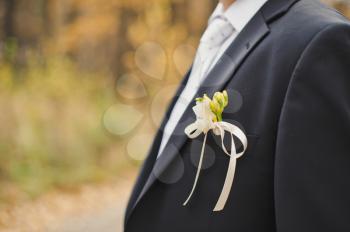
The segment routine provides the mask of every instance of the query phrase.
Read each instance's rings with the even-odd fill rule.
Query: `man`
[[[202,37],[191,72],[185,77],[168,111],[145,162],[130,199],[125,218],[125,231],[160,232],[186,231],[251,232],[309,232],[350,231],[350,24],[342,15],[314,0],[226,0],[221,2],[209,20],[209,25]],[[193,185],[204,135],[192,140],[184,134],[185,127],[196,119],[193,111],[194,99],[206,93],[211,97],[215,91],[228,90],[229,104],[222,115],[224,119],[242,128],[248,139],[248,147],[243,156],[238,160],[233,184],[224,208],[219,211],[212,211],[222,190],[230,157],[226,156],[216,135],[210,132],[206,144],[206,156],[195,191],[187,205],[183,205]],[[237,150],[242,149],[237,140]]]

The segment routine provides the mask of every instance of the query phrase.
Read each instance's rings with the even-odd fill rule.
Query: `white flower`
[[[197,119],[198,127],[199,128],[205,133],[206,133],[215,126],[214,125],[213,119],[215,118],[215,115],[210,108],[210,100],[208,99],[204,99],[201,101],[197,101],[195,107],[194,105],[193,110],[195,114]]]

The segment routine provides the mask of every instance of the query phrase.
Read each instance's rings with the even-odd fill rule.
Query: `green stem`
[[[219,122],[222,121],[222,115],[221,114],[217,114],[217,117]]]

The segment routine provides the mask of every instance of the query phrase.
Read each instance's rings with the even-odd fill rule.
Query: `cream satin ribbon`
[[[221,135],[221,143],[223,151],[230,157],[229,164],[224,184],[220,195],[215,207],[213,211],[219,211],[223,210],[227,200],[233,183],[236,166],[236,160],[242,156],[246,150],[247,146],[247,138],[243,131],[238,127],[232,124],[223,121],[210,123],[209,129],[207,120],[201,119],[197,119],[196,121],[185,128],[185,132],[188,137],[192,139],[198,137],[202,133],[204,133],[204,139],[201,151],[200,158],[196,174],[194,183],[191,191],[187,199],[183,204],[185,206],[189,201],[196,187],[198,180],[203,161],[204,154],[206,141],[208,132],[212,129],[215,135]],[[224,140],[225,130],[231,134],[231,153],[228,152],[224,144]],[[236,147],[233,137],[234,135],[240,140],[243,145],[243,151],[237,154]]]

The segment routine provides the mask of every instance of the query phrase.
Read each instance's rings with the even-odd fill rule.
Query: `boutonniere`
[[[238,127],[230,123],[223,121],[222,114],[229,101],[227,91],[216,92],[211,100],[206,94],[201,98],[196,98],[196,105],[192,108],[196,116],[196,121],[185,128],[185,132],[188,137],[192,139],[197,137],[203,133],[204,135],[204,139],[201,151],[198,167],[196,174],[194,183],[190,193],[183,205],[187,205],[196,187],[203,161],[206,141],[208,132],[211,131],[217,136],[221,136],[221,145],[224,152],[226,154],[230,157],[228,169],[223,187],[219,198],[213,211],[221,211],[224,207],[228,198],[233,182],[236,165],[236,160],[243,155],[247,147],[247,138],[244,132]],[[225,131],[231,135],[231,151],[228,152],[224,144],[224,139]],[[243,146],[243,151],[237,154],[236,146],[234,140],[234,136],[240,140]]]

